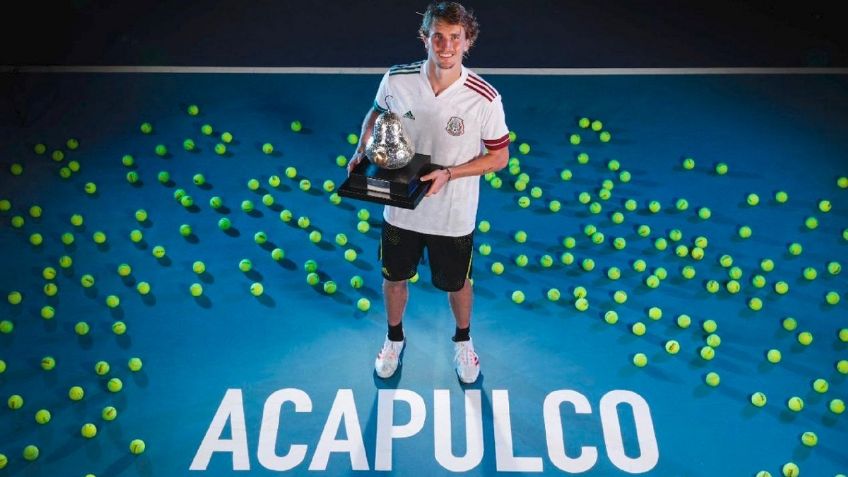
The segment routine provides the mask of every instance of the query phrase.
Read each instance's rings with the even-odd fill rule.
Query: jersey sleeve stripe
[[[507,146],[510,143],[509,134],[507,134],[502,137],[498,139],[490,140],[483,140],[484,146],[489,150],[497,150]]]
[[[389,110],[388,109],[381,107],[379,103],[375,100],[374,103],[374,108],[377,112],[382,113],[383,113]]]
[[[480,88],[480,87],[476,86],[469,82],[466,82],[464,85],[469,88],[473,90],[485,98],[490,102],[492,102],[494,98],[494,97]]]
[[[481,78],[475,75],[469,74],[468,76],[468,80],[476,84],[486,90],[494,97],[498,95],[498,92],[487,82]]]

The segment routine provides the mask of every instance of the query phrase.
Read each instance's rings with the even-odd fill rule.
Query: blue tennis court
[[[515,134],[509,167],[481,180],[480,208],[473,261],[474,303],[472,330],[483,373],[475,385],[460,385],[452,366],[454,321],[445,294],[431,285],[428,265],[421,264],[404,320],[408,342],[399,373],[385,382],[374,374],[373,361],[386,333],[378,252],[382,206],[333,196],[347,175],[337,156],[350,157],[349,133],[357,134],[380,80],[377,74],[198,74],[18,73],[0,137],[0,241],[3,251],[0,350],[0,452],[7,460],[0,476],[100,476],[251,475],[448,474],[491,475],[500,472],[651,476],[794,475],[830,476],[848,473],[848,428],[843,414],[848,368],[848,281],[842,269],[848,258],[848,76],[835,74],[484,75],[503,95],[507,124]],[[24,459],[26,446],[38,447],[37,459]],[[49,422],[36,422],[38,411],[49,410]],[[73,386],[82,387],[83,397],[69,398]]]

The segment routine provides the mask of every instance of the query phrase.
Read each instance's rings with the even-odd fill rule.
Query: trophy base
[[[365,158],[352,170],[349,176],[339,188],[337,193],[341,196],[408,209],[414,209],[432,185],[429,181],[420,181],[420,177],[441,167],[431,164],[429,155],[415,154],[412,160],[402,168],[391,170],[380,168]]]

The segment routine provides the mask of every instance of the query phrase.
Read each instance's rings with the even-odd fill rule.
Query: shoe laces
[[[398,358],[398,348],[402,346],[403,342],[398,342],[396,346],[395,342],[387,340],[384,344],[377,358],[384,359],[390,359],[394,360]]]
[[[478,364],[479,360],[478,356],[474,350],[472,345],[471,347],[468,342],[457,342],[456,352],[454,360],[459,363],[463,365],[472,364]]]

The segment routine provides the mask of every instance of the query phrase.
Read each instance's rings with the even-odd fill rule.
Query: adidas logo
[[[403,117],[413,119],[411,120],[415,120],[415,118],[411,111],[407,111],[404,115]]]

